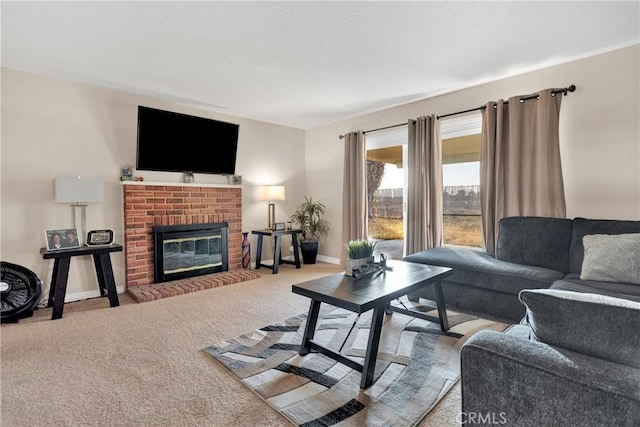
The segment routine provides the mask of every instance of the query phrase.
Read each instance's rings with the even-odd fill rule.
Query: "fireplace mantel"
[[[121,181],[122,186],[151,186],[174,187],[195,187],[218,188],[242,188],[242,185],[233,185],[217,183],[179,183],[163,182],[141,181]]]

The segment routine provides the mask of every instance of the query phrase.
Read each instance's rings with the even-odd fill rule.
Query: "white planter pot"
[[[369,262],[374,263],[374,256],[364,258],[356,259],[346,259],[346,270],[345,274],[351,276],[354,268],[358,268],[362,273],[362,266],[366,266]]]

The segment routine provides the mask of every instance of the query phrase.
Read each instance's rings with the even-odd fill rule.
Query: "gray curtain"
[[[343,191],[343,215],[342,240],[344,244],[352,240],[363,239],[367,239],[367,197],[366,158],[365,137],[362,131],[347,133],[344,138],[344,168]],[[341,261],[342,265],[346,265],[346,250],[343,248],[341,252]]]
[[[507,101],[489,102],[483,112],[480,167],[481,205],[484,249],[491,254],[495,252],[499,219],[509,216],[541,216],[566,218],[566,209],[559,143],[559,116],[562,98],[561,94],[551,95],[552,88],[538,92],[538,99],[521,101],[521,97],[512,97]]]
[[[435,115],[421,117],[408,121],[408,189],[405,241],[405,254],[409,255],[427,249],[441,246],[443,237],[442,164],[442,144],[441,140],[439,122]]]

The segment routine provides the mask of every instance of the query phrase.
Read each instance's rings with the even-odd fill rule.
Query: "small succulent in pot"
[[[373,256],[373,254],[376,244],[375,242],[371,242],[367,240],[354,240],[348,242],[345,246],[347,250],[347,255],[349,259],[358,259],[367,258]]]
[[[367,240],[353,240],[344,245],[347,250],[346,270],[345,273],[356,278],[363,272],[367,271],[373,267],[374,261],[373,253],[375,248],[375,242],[371,242]]]

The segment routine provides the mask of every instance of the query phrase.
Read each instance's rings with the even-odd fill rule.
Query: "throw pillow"
[[[584,256],[580,278],[582,280],[589,280],[640,284],[640,233],[610,235],[603,234],[587,235],[583,237]]]
[[[596,294],[547,289],[530,289],[519,292],[519,299],[526,306],[527,320],[532,332],[531,338],[547,344],[618,363],[640,368],[640,316],[640,303],[633,301]]]

